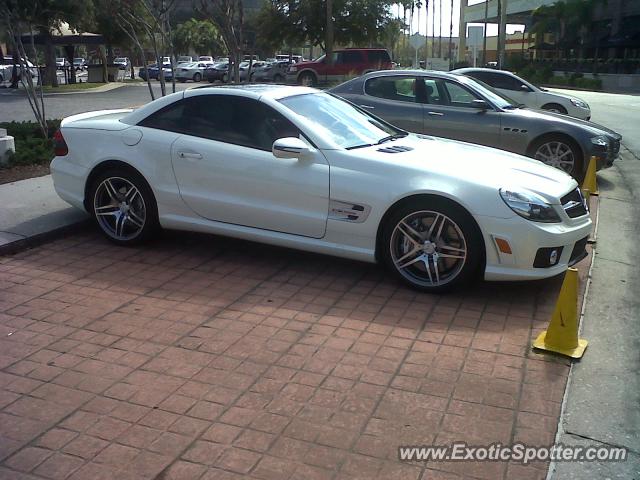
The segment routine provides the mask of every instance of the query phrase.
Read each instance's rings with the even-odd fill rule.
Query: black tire
[[[415,289],[430,293],[443,293],[459,287],[474,279],[478,274],[484,258],[484,243],[479,228],[469,213],[459,205],[442,197],[428,196],[408,200],[400,204],[385,218],[379,248],[384,263],[401,281]],[[407,224],[412,230],[406,229]]]
[[[541,108],[544,110],[553,112],[558,113],[565,114],[565,116],[568,112],[566,108],[561,105],[553,103],[548,104],[544,105]]]
[[[303,72],[298,78],[298,84],[304,86],[315,87],[317,83],[317,79],[316,79],[315,75],[309,72]]]
[[[154,194],[145,179],[133,169],[115,167],[102,172],[94,178],[88,192],[90,213],[101,231],[113,243],[126,246],[139,244],[149,240],[159,229],[157,206]],[[138,194],[134,193],[129,201],[125,197],[127,183],[138,189]],[[108,180],[114,188],[110,191],[105,185]],[[122,225],[122,235],[117,235],[118,225]],[[140,218],[140,204],[144,211],[144,217]],[[138,223],[141,219],[142,228],[134,223],[134,218]],[[118,195],[118,200],[114,199],[112,193]],[[105,200],[114,205],[104,205]],[[122,206],[122,202],[126,204],[126,208]],[[120,219],[124,216],[129,218]]]
[[[541,161],[546,164],[560,169],[566,172],[580,182],[584,174],[583,168],[584,162],[582,150],[574,140],[562,135],[549,135],[536,139],[530,146],[528,150],[528,156]],[[571,167],[566,163],[559,163],[567,160],[555,158],[548,155],[557,151],[555,144],[561,144],[566,146],[571,151],[572,163]],[[549,151],[543,146],[549,145]]]
[[[202,75],[199,73],[195,73],[193,77],[193,81],[196,82],[200,82],[202,78]]]

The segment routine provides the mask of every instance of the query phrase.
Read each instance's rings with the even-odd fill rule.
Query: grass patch
[[[68,84],[62,84],[57,87],[47,86],[43,86],[43,92],[46,93],[69,92],[74,91],[82,91],[91,89],[99,87],[106,85],[106,83],[94,83],[82,82],[84,83]]]
[[[43,138],[39,127],[36,122],[12,122],[0,123],[0,128],[6,128],[7,134],[14,137],[16,151],[9,155],[8,162],[0,168],[10,168],[17,165],[31,165],[48,163],[54,158],[54,152],[52,138],[55,131],[59,128],[60,120],[51,120],[47,122],[48,124],[48,138]]]

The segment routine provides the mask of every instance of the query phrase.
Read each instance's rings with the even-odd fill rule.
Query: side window
[[[500,75],[502,78],[502,84],[505,86],[500,87],[508,90],[515,91],[524,91],[522,88],[523,83],[519,80],[515,78],[508,75]]]
[[[431,104],[446,104],[446,101],[443,101],[443,98],[440,92],[443,87],[438,88],[436,80],[425,78],[426,98],[426,103]]]
[[[182,100],[165,107],[152,114],[141,121],[138,125],[146,127],[180,133],[184,133],[183,113],[185,104],[185,100]]]
[[[385,50],[372,50],[368,52],[368,59],[370,63],[374,63],[379,64],[389,62],[391,61],[388,52]]]
[[[516,79],[508,75],[501,74],[497,73],[487,72],[481,72],[477,73],[474,73],[474,77],[482,81],[495,88],[508,90],[515,91],[520,91],[522,83]]]
[[[460,107],[473,108],[472,103],[477,97],[470,92],[470,91],[458,84],[450,81],[444,81],[443,83],[446,94],[448,97],[448,104],[451,106]]]
[[[415,103],[419,100],[417,100],[416,77],[405,76],[403,77],[379,77],[368,80],[365,85],[365,92],[370,95],[376,97],[390,100]]]
[[[357,51],[346,51],[341,53],[343,56],[342,63],[347,64],[355,64],[362,63],[362,56],[361,52]]]

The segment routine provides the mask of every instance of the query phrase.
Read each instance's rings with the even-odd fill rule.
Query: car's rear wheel
[[[195,73],[193,77],[193,81],[195,82],[199,82],[201,81],[202,77],[200,73]]]
[[[548,104],[544,105],[541,108],[544,110],[556,113],[565,114],[569,113],[568,112],[565,107],[561,105],[553,103]]]
[[[400,206],[389,216],[384,227],[381,245],[383,257],[387,265],[402,281],[419,290],[436,293],[450,290],[467,282],[476,274],[483,256],[483,241],[476,225],[471,216],[461,207],[445,199],[434,197],[411,200]]]
[[[546,164],[560,169],[564,171],[575,178],[579,178],[582,171],[582,155],[579,147],[573,142],[568,139],[561,136],[550,136],[538,140],[531,146],[530,151],[532,157]]]
[[[116,243],[123,245],[130,245],[137,244],[146,240],[157,230],[159,225],[155,198],[145,179],[135,172],[127,169],[112,169],[102,173],[94,180],[90,191],[91,211],[98,225],[107,238]]]
[[[298,84],[304,86],[312,87],[316,85],[317,81],[316,82],[316,78],[312,73],[306,72],[302,74],[301,74],[299,78],[298,79]]]

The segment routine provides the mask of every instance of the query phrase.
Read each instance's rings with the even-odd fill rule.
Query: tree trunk
[[[44,38],[45,54],[45,80],[43,85],[49,85],[53,87],[58,87],[56,63],[55,48],[54,50],[52,35],[47,31],[41,31]]]

